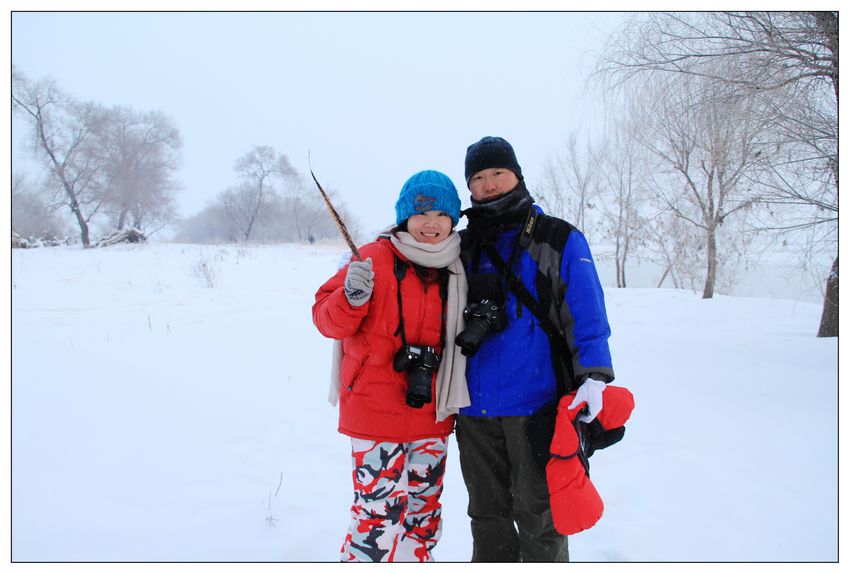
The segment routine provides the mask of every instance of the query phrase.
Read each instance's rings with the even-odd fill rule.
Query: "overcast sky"
[[[12,63],[32,80],[51,76],[63,90],[80,99],[163,112],[173,117],[184,138],[183,161],[178,177],[183,188],[178,197],[182,215],[190,217],[236,180],[233,163],[255,145],[269,145],[288,156],[294,167],[306,174],[309,149],[313,168],[324,187],[337,190],[365,233],[394,221],[394,202],[404,181],[417,170],[442,170],[454,180],[466,207],[469,195],[462,175],[466,146],[486,135],[499,135],[512,142],[532,193],[547,158],[563,149],[564,138],[574,129],[594,123],[591,97],[583,95],[585,78],[593,62],[593,51],[627,16],[616,12],[399,13],[357,12],[185,12],[181,13],[17,12],[12,15]],[[13,168],[23,165],[17,130],[13,136]]]

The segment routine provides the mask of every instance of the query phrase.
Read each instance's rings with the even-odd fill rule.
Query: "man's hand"
[[[587,378],[577,391],[575,398],[569,406],[570,409],[575,408],[583,402],[587,403],[588,413],[585,415],[579,415],[578,421],[588,423],[594,420],[603,407],[603,393],[606,387],[605,383],[591,378]]]

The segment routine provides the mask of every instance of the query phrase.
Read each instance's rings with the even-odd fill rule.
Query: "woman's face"
[[[407,229],[417,242],[431,244],[436,244],[446,239],[451,232],[452,228],[452,220],[450,216],[442,211],[435,210],[421,213],[410,216],[407,221]]]

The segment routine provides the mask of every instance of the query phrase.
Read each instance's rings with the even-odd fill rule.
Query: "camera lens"
[[[506,325],[506,319],[502,307],[494,301],[487,299],[470,304],[464,311],[464,317],[467,322],[465,329],[456,337],[455,342],[461,349],[462,354],[468,357],[474,355],[487,335],[491,332],[501,331]]]
[[[415,365],[410,368],[408,372],[408,386],[406,396],[406,403],[413,408],[420,408],[425,404],[430,403],[432,399],[431,394],[431,386],[433,369],[419,365]]]
[[[476,318],[469,322],[466,327],[456,338],[456,344],[461,347],[461,353],[468,357],[474,355],[490,329],[489,325],[484,319]]]

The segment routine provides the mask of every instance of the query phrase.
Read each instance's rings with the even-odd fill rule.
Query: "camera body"
[[[504,311],[503,305],[491,299],[484,299],[470,304],[464,309],[463,315],[466,322],[466,327],[456,338],[456,344],[461,347],[462,354],[468,357],[474,355],[487,335],[492,332],[502,331],[507,326],[507,318]]]
[[[431,385],[434,370],[438,368],[440,357],[435,348],[429,346],[405,345],[399,349],[394,358],[393,367],[398,372],[406,370],[408,375],[408,386],[405,398],[406,404],[414,408],[419,408],[432,401]]]

